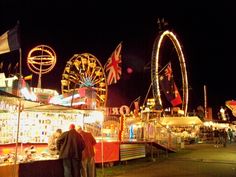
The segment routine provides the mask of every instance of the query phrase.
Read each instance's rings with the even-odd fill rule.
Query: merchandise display
[[[18,100],[1,97],[0,101],[1,106],[0,119],[0,165],[11,164],[16,163],[21,163],[45,160],[53,160],[58,159],[58,155],[50,155],[48,149],[48,139],[59,127],[63,132],[68,130],[68,126],[72,123],[76,125],[86,126],[97,136],[101,136],[101,122],[103,119],[103,112],[98,110],[82,110],[74,109],[56,105],[47,105],[31,102],[33,103],[24,100],[22,110],[19,111],[17,107],[17,102]],[[8,109],[10,104],[15,109]],[[17,157],[14,155],[17,154]]]
[[[67,129],[67,125],[71,124],[69,123],[74,123],[78,125],[81,125],[82,116],[84,116],[82,114],[74,113],[67,113],[61,114],[55,113],[33,112],[22,112],[20,117],[19,134],[18,141],[24,143],[47,143],[48,139],[49,136],[59,127],[65,130]],[[16,143],[17,132],[18,114],[16,113],[1,113],[0,116],[0,144],[5,144]]]

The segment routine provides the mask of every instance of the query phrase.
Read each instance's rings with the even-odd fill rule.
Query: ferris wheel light
[[[70,71],[70,67],[65,67],[65,71],[68,72]]]
[[[63,77],[67,79],[69,78],[69,75],[67,74],[63,74]]]
[[[107,88],[105,72],[102,65],[101,64],[97,58],[91,54],[87,53],[82,53],[84,54],[79,54],[75,55],[68,61],[63,73],[62,76],[61,84],[62,94],[67,93],[68,93],[79,88],[86,88],[86,89],[88,93],[90,89],[94,90],[94,101],[92,102],[86,102],[86,108],[91,109],[96,109],[99,107],[104,107],[106,103],[107,99],[106,100],[107,94]],[[91,105],[94,104],[95,106]]]
[[[106,95],[100,95],[100,97],[103,101],[104,99],[105,101]]]
[[[67,61],[67,65],[71,65],[73,63],[71,61]]]
[[[92,68],[95,68],[96,67],[96,63],[91,63],[88,65]]]
[[[95,72],[96,76],[102,76],[103,73],[101,71],[97,71]]]
[[[79,66],[81,63],[81,61],[77,60],[75,60],[74,63],[75,66],[78,67],[79,67]]]
[[[66,80],[61,80],[61,84],[64,86],[67,86],[68,85],[68,81]]]
[[[106,86],[105,82],[102,82],[98,85],[101,87],[105,87]]]
[[[88,63],[86,58],[82,58],[81,60],[83,64],[87,64]]]

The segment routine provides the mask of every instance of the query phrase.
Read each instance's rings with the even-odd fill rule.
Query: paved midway
[[[128,161],[127,165],[116,165],[112,167],[105,168],[103,176],[108,177],[172,177],[236,177],[236,143],[232,143],[227,145],[227,147],[221,147],[217,148],[212,144],[197,144],[185,145],[184,149],[179,150],[175,153],[170,153],[164,156],[164,155],[157,157],[153,161],[145,159],[140,160]]]

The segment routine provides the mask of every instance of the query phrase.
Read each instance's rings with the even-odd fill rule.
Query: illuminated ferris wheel
[[[157,37],[154,42],[152,54],[151,63],[151,76],[153,92],[153,95],[155,99],[155,104],[161,106],[161,108],[163,103],[162,103],[160,90],[159,75],[158,75],[160,71],[159,66],[159,62],[163,59],[163,55],[161,55],[162,50],[164,50],[163,47],[165,40],[169,40],[172,44],[179,60],[180,67],[182,79],[182,88],[183,86],[182,93],[182,110],[184,110],[184,115],[186,116],[187,111],[188,107],[188,91],[189,93],[188,86],[188,82],[186,66],[184,55],[180,44],[176,36],[171,31],[167,30],[159,33]]]
[[[61,86],[62,94],[73,93],[75,90],[83,88],[89,89],[95,91],[92,93],[95,93],[95,98],[97,107],[103,107],[106,105],[107,97],[107,89],[106,78],[105,73],[103,67],[97,58],[93,55],[89,53],[84,53],[80,54],[75,54],[67,63],[64,70],[62,75]]]

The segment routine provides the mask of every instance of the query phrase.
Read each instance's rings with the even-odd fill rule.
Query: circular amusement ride
[[[156,105],[160,108],[164,107],[163,106],[161,95],[160,82],[160,77],[159,75],[161,71],[160,66],[160,64],[166,55],[168,59],[168,56],[164,52],[165,48],[165,44],[168,43],[173,46],[171,49],[175,48],[174,49],[174,51],[173,50],[168,53],[174,54],[172,53],[176,52],[180,67],[182,79],[182,106],[182,110],[184,110],[184,114],[186,117],[188,106],[188,80],[186,66],[184,55],[179,41],[174,33],[168,30],[164,30],[166,31],[161,31],[157,37],[154,42],[151,61],[151,78],[152,84],[153,96],[155,100],[155,105]]]
[[[93,55],[89,53],[84,53],[80,54],[76,54],[72,56],[66,64],[62,75],[61,86],[62,94],[67,95],[65,94],[73,95],[75,102],[75,93],[80,93],[79,97],[81,97],[86,96],[86,97],[91,100],[87,103],[93,105],[92,108],[104,107],[106,106],[107,96],[107,89],[106,78],[105,73],[103,67],[98,59]]]

